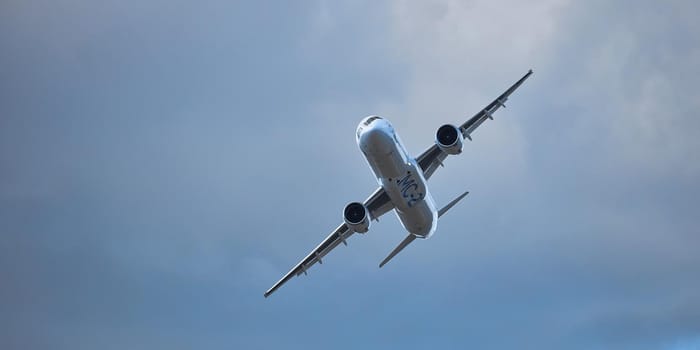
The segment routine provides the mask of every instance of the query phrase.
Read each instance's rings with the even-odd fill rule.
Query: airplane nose
[[[384,119],[379,116],[373,115],[372,115],[363,119],[359,124],[356,131],[356,137],[359,143],[359,141],[363,132],[368,129],[372,127],[372,123],[378,120]]]
[[[360,134],[359,137],[358,142],[363,150],[374,153],[379,154],[390,152],[392,148],[391,143],[392,142],[391,138],[385,131],[380,128],[376,127],[365,128]]]

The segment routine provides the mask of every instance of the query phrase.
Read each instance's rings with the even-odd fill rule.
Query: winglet
[[[515,83],[498,98],[499,100],[500,98],[501,102],[505,102],[510,94],[516,90],[529,76],[533,74],[533,70],[529,68],[528,72]]]
[[[409,234],[379,265],[380,269],[382,267],[390,260],[402,250],[416,238],[416,236],[412,234]]]
[[[444,207],[438,211],[438,217],[440,217],[443,215],[456,204],[462,199],[470,192],[467,191],[462,194],[453,200]]]

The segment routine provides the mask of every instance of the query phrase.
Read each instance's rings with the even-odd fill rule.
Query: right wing
[[[471,133],[483,123],[487,119],[493,119],[492,114],[496,112],[500,107],[505,107],[505,103],[509,96],[533,73],[530,69],[525,75],[488,105],[477,113],[471,118],[462,124],[459,128],[464,138],[471,140]],[[447,156],[435,143],[433,145],[417,157],[416,160],[423,171],[426,179],[430,178],[436,169],[443,164],[443,162]]]
[[[302,260],[281,279],[268,290],[264,293],[264,297],[267,297],[294,276],[305,274],[307,270],[317,262],[322,264],[322,258],[329,252],[341,243],[347,245],[346,239],[352,235],[355,231],[350,230],[346,224],[342,223],[336,229]],[[384,189],[380,187],[363,203],[369,210],[370,220],[378,220],[379,217],[389,211],[394,207]]]

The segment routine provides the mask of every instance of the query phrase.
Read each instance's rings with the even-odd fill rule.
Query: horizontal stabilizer
[[[440,217],[443,215],[456,204],[462,199],[470,192],[467,191],[465,192],[456,198],[444,207],[438,211],[438,217]]]
[[[417,237],[413,234],[409,234],[379,265],[380,269],[382,267],[390,260],[401,251]]]

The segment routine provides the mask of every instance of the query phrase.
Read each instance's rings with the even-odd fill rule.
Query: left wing
[[[533,72],[530,69],[525,75],[488,105],[460,126],[460,130],[464,138],[471,140],[471,133],[487,119],[493,119],[493,114],[501,107],[505,107],[505,102],[508,98]],[[439,167],[448,155],[435,144],[419,155],[416,159],[424,173],[426,179],[430,178],[434,171]]]
[[[322,258],[329,252],[341,243],[347,245],[346,239],[352,235],[355,231],[350,230],[346,224],[342,222],[336,229],[302,260],[281,279],[265,292],[263,296],[267,297],[294,276],[305,274],[307,270],[317,262],[322,264]],[[364,203],[369,212],[370,220],[377,220],[380,216],[393,209],[393,205],[383,188],[379,187]]]

